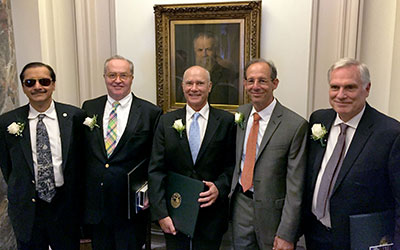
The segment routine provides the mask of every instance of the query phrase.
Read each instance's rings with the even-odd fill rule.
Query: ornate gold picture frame
[[[261,17],[261,1],[240,2],[193,4],[165,5],[155,5],[156,52],[157,96],[157,103],[165,112],[179,108],[184,106],[185,102],[182,91],[181,84],[184,71],[189,67],[195,65],[200,65],[209,70],[213,87],[209,97],[209,103],[214,106],[231,111],[235,110],[238,106],[248,101],[243,88],[243,69],[247,62],[254,58],[259,58],[260,23]]]

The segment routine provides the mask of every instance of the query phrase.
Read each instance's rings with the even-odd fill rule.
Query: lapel
[[[21,149],[25,158],[26,162],[27,162],[33,176],[34,176],[34,169],[32,153],[31,142],[30,133],[30,129],[28,117],[29,113],[29,104],[26,105],[21,108],[21,111],[16,114],[16,122],[20,121],[24,123],[25,127],[22,133],[22,136],[19,141]]]
[[[219,118],[215,113],[215,109],[210,106],[209,113],[209,117],[208,119],[206,131],[200,147],[199,153],[197,157],[196,162],[197,163],[201,157],[202,157],[206,150],[214,135],[220,123]]]
[[[240,125],[237,125],[237,134],[236,143],[237,147],[236,154],[236,160],[237,164],[238,162],[240,163],[243,152],[245,136],[246,134],[247,124],[249,119],[250,113],[252,109],[252,105],[251,104],[247,104],[242,107],[238,109],[238,112],[242,112],[244,115],[244,124],[243,129],[238,126]]]
[[[256,163],[254,164],[258,164],[257,163],[259,156],[263,151],[274,133],[281,122],[281,118],[283,114],[283,108],[281,104],[277,101],[274,109],[272,113],[263,137],[256,158]]]
[[[97,122],[100,128],[96,128],[89,132],[90,133],[95,133],[95,137],[97,138],[97,145],[99,145],[102,156],[106,159],[107,159],[107,153],[105,147],[104,135],[103,128],[103,120],[105,107],[107,99],[107,95],[106,95],[99,99],[98,104],[99,105],[95,105],[95,108],[92,115],[97,115]]]
[[[346,155],[339,172],[332,194],[332,196],[344,179],[346,175],[354,164],[355,161],[365,146],[367,141],[373,132],[373,127],[375,118],[372,114],[372,108],[367,104],[363,115],[358,125]]]
[[[123,148],[125,144],[135,133],[137,129],[137,124],[141,115],[142,111],[141,109],[141,105],[137,98],[132,94],[132,101],[128,119],[125,129],[116,147],[110,157],[110,160],[116,154]],[[103,146],[105,152],[105,145],[104,147]],[[104,143],[104,138],[103,140],[103,145]]]
[[[322,162],[326,149],[326,146],[321,146],[319,141],[311,142],[313,143],[318,143],[316,152],[315,153],[312,157],[314,157],[314,164],[312,167],[313,171],[312,172],[313,176],[312,177],[312,186],[314,187]],[[334,112],[332,108],[321,118],[326,118],[319,121],[317,121],[310,125],[310,129],[313,125],[313,124],[320,123],[326,127],[327,131],[326,139],[327,138],[328,140],[330,130],[335,120],[336,116],[336,112]],[[327,139],[326,142],[327,144]]]
[[[65,170],[66,162],[67,162],[70,145],[71,137],[73,136],[72,131],[73,123],[71,114],[67,112],[63,106],[56,102],[55,103],[55,107],[57,115],[60,132],[61,141],[62,147],[61,146],[62,152],[62,169]]]
[[[179,133],[176,131],[175,130],[176,137],[179,143],[179,144],[183,151],[184,152],[183,155],[187,156],[186,159],[190,164],[189,166],[192,168],[194,166],[192,158],[189,144],[188,140],[187,133],[186,129],[182,132],[182,137],[180,137]],[[186,107],[185,105],[183,108],[179,109],[176,111],[176,115],[173,121],[173,122],[176,120],[182,119],[182,122],[186,128]],[[172,123],[171,126],[172,128]]]

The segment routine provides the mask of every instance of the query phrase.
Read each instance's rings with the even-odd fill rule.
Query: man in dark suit
[[[308,125],[305,119],[282,105],[273,97],[273,92],[278,86],[277,70],[272,62],[261,59],[255,59],[248,64],[245,69],[245,75],[244,86],[252,102],[239,107],[236,121],[239,125],[237,129],[236,150],[236,167],[234,171],[230,195],[231,199],[233,235],[233,247],[238,250],[271,249],[282,250],[293,249],[297,241],[301,214],[301,204],[303,191],[306,160],[305,148]]]
[[[108,94],[89,101],[84,101],[83,108],[92,119],[85,131],[87,141],[86,145],[85,202],[85,223],[92,225],[93,234],[92,245],[94,250],[103,249],[141,249],[145,241],[148,210],[142,211],[128,221],[127,184],[127,173],[143,160],[150,157],[151,148],[155,127],[161,114],[161,109],[150,103],[135,96],[131,91],[133,76],[133,63],[120,56],[113,56],[105,61],[104,68],[104,76]]]
[[[400,124],[395,120],[379,112],[366,103],[371,87],[369,72],[367,66],[353,59],[344,58],[332,65],[328,72],[329,86],[329,99],[332,109],[319,110],[314,112],[309,119],[313,137],[309,139],[304,226],[307,250],[342,250],[351,249],[350,236],[349,215],[367,214],[389,210],[395,210],[396,232],[395,239],[399,250],[400,230]]]
[[[219,249],[223,235],[226,231],[228,226],[228,195],[234,163],[234,119],[232,114],[212,107],[207,102],[208,95],[212,87],[209,72],[200,66],[193,66],[185,71],[182,86],[187,103],[185,107],[166,114],[161,117],[155,134],[149,170],[149,194],[152,219],[158,221],[164,233],[168,249],[189,249],[191,240],[175,228],[174,223],[168,213],[165,195],[165,182],[168,170],[203,181],[206,187],[206,191],[200,193],[198,201],[200,206],[199,214],[192,243],[193,249]],[[186,129],[181,131],[172,127],[174,123],[180,120]],[[198,128],[198,147],[193,143],[196,132],[192,128]]]
[[[18,249],[49,249],[49,245],[53,250],[64,249],[79,249],[79,194],[79,180],[82,156],[81,152],[83,129],[84,112],[75,107],[53,101],[52,94],[55,89],[56,76],[52,68],[45,64],[38,62],[26,64],[20,75],[23,90],[30,103],[0,116],[0,166],[5,179],[8,185],[9,215],[17,238]]]

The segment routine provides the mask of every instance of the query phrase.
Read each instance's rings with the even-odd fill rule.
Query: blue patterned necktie
[[[192,122],[190,126],[189,135],[189,144],[192,156],[193,162],[194,164],[196,161],[197,157],[200,147],[200,140],[201,142],[200,135],[200,129],[199,125],[198,120],[200,114],[196,112],[193,116],[193,118]]]
[[[37,183],[36,190],[37,188],[39,198],[45,201],[50,203],[52,199],[56,193],[55,184],[55,180],[53,167],[51,150],[50,145],[48,133],[45,125],[42,119],[46,116],[43,114],[39,114],[38,119],[36,131],[36,142],[37,164],[38,171],[37,178]]]

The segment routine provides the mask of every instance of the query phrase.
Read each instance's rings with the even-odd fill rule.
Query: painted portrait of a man
[[[239,105],[239,69],[240,41],[239,37],[240,31],[240,24],[230,23],[228,24],[193,24],[175,25],[175,70],[176,102],[185,102],[181,89],[182,75],[186,68],[194,65],[198,65],[203,67],[209,71],[212,84],[212,89],[208,100],[210,104],[227,105]]]

